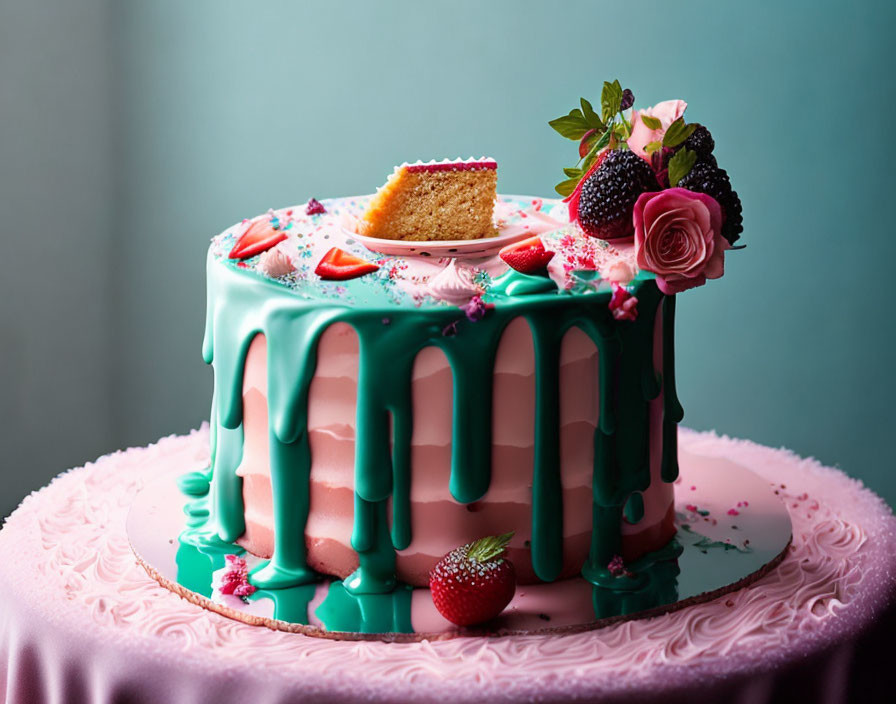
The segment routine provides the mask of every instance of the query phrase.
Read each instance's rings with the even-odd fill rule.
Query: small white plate
[[[516,231],[492,237],[471,240],[417,241],[393,240],[363,236],[348,228],[343,228],[344,234],[359,242],[371,251],[392,256],[415,256],[441,258],[481,258],[494,255],[504,246],[531,237],[533,233],[526,231]]]

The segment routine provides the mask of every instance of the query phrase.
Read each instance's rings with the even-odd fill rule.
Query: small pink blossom
[[[220,577],[220,585],[219,590],[222,595],[232,595],[240,597],[245,597],[250,595],[256,591],[256,587],[248,582],[248,567],[245,559],[233,554],[229,554],[225,556],[226,570]]]
[[[608,306],[615,320],[620,320],[633,321],[637,319],[638,314],[637,305],[639,300],[620,284],[613,283],[613,292]]]
[[[707,280],[721,277],[724,272],[724,252],[730,246],[721,233],[722,213],[718,202],[710,196],[676,187],[662,191],[641,194],[635,204],[633,216],[635,231],[635,256],[638,267],[642,270],[655,273],[658,287],[665,294],[673,294],[704,284]]]
[[[633,111],[632,120],[632,134],[627,140],[628,147],[634,152],[649,162],[649,156],[645,149],[646,145],[655,141],[662,141],[664,135],[669,126],[677,119],[683,115],[688,104],[681,100],[670,100],[659,103],[651,108]],[[648,127],[641,119],[641,115],[645,115],[659,119],[661,123],[661,128],[655,130]]]
[[[608,564],[607,568],[610,574],[615,577],[619,577],[624,576],[629,577],[633,576],[633,573],[626,569],[624,562],[621,556],[615,554]]]
[[[322,203],[315,199],[316,198],[311,198],[308,202],[305,209],[306,214],[309,215],[323,214],[326,213],[326,210]]]
[[[487,312],[493,305],[487,304],[482,300],[481,296],[477,294],[472,297],[469,302],[459,307],[465,314],[468,319],[472,322],[476,322],[484,318]]]

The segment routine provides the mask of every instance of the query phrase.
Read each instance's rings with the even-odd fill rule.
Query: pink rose
[[[721,277],[724,272],[724,251],[730,246],[720,233],[722,221],[721,209],[715,198],[681,188],[673,188],[662,191],[643,193],[636,202],[633,215],[635,231],[635,254],[638,268],[655,273],[658,287],[664,294],[673,294],[704,284],[707,280]]]
[[[665,132],[672,123],[684,114],[687,103],[681,100],[672,100],[659,103],[653,107],[638,111],[633,111],[632,120],[632,132],[627,142],[630,149],[643,158],[649,161],[649,156],[645,150],[645,146],[650,142],[662,140]],[[640,118],[641,114],[657,118],[661,123],[661,129],[650,129]]]

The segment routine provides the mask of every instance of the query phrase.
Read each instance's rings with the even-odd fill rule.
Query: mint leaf
[[[585,120],[589,127],[597,130],[601,130],[605,129],[604,125],[600,118],[593,109],[591,103],[587,100],[583,98],[580,98],[580,102],[582,107],[582,111]]]
[[[682,148],[671,157],[668,166],[668,175],[670,187],[676,187],[679,181],[683,178],[690,172],[696,161],[697,157],[697,153],[686,148]]]
[[[696,124],[686,125],[684,121],[683,117],[679,117],[670,125],[665,134],[663,140],[663,146],[670,147],[675,147],[683,143],[696,129]]]
[[[578,109],[574,109],[567,115],[553,120],[548,123],[551,127],[565,138],[573,140],[578,140],[591,128],[586,121],[582,112]]]
[[[651,154],[661,149],[663,145],[661,141],[653,141],[646,144],[644,148],[646,153]]]
[[[603,121],[606,122],[620,111],[620,107],[622,99],[623,91],[618,80],[616,80],[612,83],[604,82],[601,97],[601,101]]]
[[[649,128],[653,130],[661,129],[662,125],[661,121],[657,118],[641,113],[640,116],[641,121]]]
[[[483,563],[502,556],[514,532],[501,535],[482,538],[470,544],[466,554],[467,558],[476,562]]]
[[[555,191],[559,194],[564,197],[570,196],[577,186],[581,178],[577,177],[563,181],[555,186]]]
[[[583,174],[582,169],[576,168],[564,168],[563,170],[566,176],[570,178],[581,178],[582,174]]]

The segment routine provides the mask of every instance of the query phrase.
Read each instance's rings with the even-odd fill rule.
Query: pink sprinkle
[[[626,576],[634,576],[631,572],[626,569],[622,557],[618,555],[614,555],[610,562],[608,564],[607,568],[610,574],[615,577]]]
[[[748,501],[744,501],[743,504],[744,507],[748,507],[749,505]]]
[[[324,206],[318,201],[314,198],[310,198],[307,204],[305,211],[307,215],[313,215],[326,213]]]
[[[689,504],[685,507],[687,511],[694,512],[698,511],[697,506],[690,504]]]
[[[693,485],[689,488],[693,491],[696,490],[696,486],[693,486]]]
[[[731,516],[735,516],[739,515],[740,512],[735,509],[736,508],[732,508],[728,510],[727,514]]]

